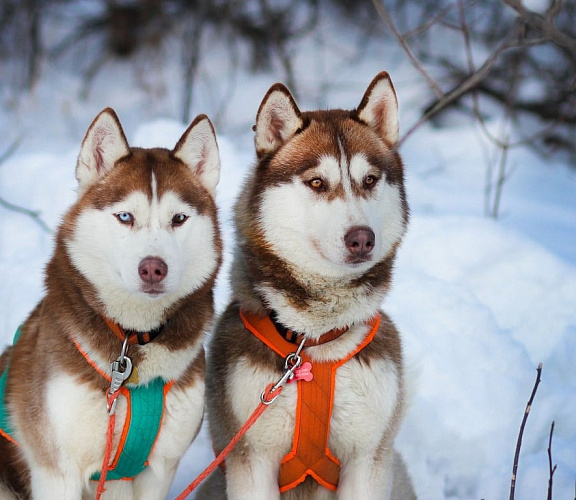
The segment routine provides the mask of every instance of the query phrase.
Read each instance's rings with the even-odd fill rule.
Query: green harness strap
[[[147,461],[160,429],[164,405],[164,382],[161,378],[157,378],[145,386],[125,386],[128,390],[127,399],[130,406],[130,420],[124,424],[129,426],[125,441],[121,445],[113,464],[108,470],[106,480],[128,479],[133,478],[145,469],[147,465]],[[99,481],[100,477],[100,471],[91,476],[91,480]]]
[[[166,383],[161,378],[157,378],[146,385],[128,385],[124,387],[128,390],[123,392],[127,399],[128,406],[126,420],[124,427],[125,438],[120,444],[112,467],[110,467],[106,477],[107,480],[132,479],[146,468],[148,459],[161,427],[164,405]],[[4,435],[8,439],[16,443],[13,437],[14,431],[11,425],[5,403],[5,394],[9,368],[8,366],[0,376],[0,435]],[[100,472],[96,472],[91,476],[92,480],[98,481],[100,477]],[[19,327],[14,338],[15,345],[21,333],[21,327]]]
[[[0,434],[4,435],[8,439],[15,442],[13,437],[14,431],[10,422],[5,402],[5,397],[9,366],[9,363],[0,377]],[[19,326],[16,332],[12,343],[15,344],[21,335],[22,326]]]

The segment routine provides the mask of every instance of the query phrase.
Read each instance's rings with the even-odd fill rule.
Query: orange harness
[[[288,491],[304,481],[309,474],[320,484],[333,492],[337,489],[340,471],[340,463],[328,448],[330,422],[333,405],[336,370],[371,342],[377,332],[380,322],[380,314],[367,323],[372,328],[360,345],[343,359],[331,362],[312,362],[313,379],[306,381],[298,379],[298,399],[296,411],[296,424],[292,449],[282,460],[279,475],[280,492]],[[258,316],[240,310],[240,316],[246,328],[271,349],[284,358],[295,351],[295,346],[280,335],[269,316]],[[303,351],[301,355],[303,361],[311,363],[310,357]]]

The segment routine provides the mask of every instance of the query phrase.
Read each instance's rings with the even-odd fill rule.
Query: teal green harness
[[[13,442],[16,443],[13,437],[14,431],[10,421],[5,402],[5,397],[8,375],[9,363],[3,372],[0,376],[0,435]],[[12,343],[15,344],[20,337],[22,328],[20,325],[16,332]]]
[[[165,384],[161,378],[157,378],[145,386],[126,386],[127,391],[124,392],[128,405],[126,420],[123,433],[127,437],[121,441],[115,458],[108,470],[105,480],[132,479],[146,468],[148,457],[153,447],[160,429],[164,404]],[[100,471],[90,477],[97,482],[100,478]]]
[[[127,406],[126,417],[119,446],[114,459],[107,472],[106,480],[131,480],[146,468],[148,464],[148,458],[160,431],[164,409],[165,395],[171,387],[171,382],[165,383],[163,379],[157,378],[145,385],[139,385],[127,384],[120,389],[127,400]],[[0,435],[17,444],[6,406],[5,396],[9,367],[8,365],[0,377]],[[84,350],[77,344],[80,352],[92,366],[97,367]],[[19,326],[14,338],[14,345],[19,338],[22,330]],[[91,476],[92,480],[98,481],[100,477],[100,472],[96,472]],[[109,377],[98,370],[105,378]]]

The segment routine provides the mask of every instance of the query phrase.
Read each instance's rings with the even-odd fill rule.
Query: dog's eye
[[[172,221],[172,225],[173,227],[180,226],[188,219],[187,215],[183,213],[178,213],[173,216]]]
[[[369,175],[364,178],[363,183],[365,188],[370,188],[374,186],[377,183],[378,179],[377,177],[372,175]]]
[[[319,178],[315,178],[309,181],[308,180],[308,185],[312,188],[316,190],[319,190],[325,187],[323,180]]]
[[[114,214],[118,221],[123,224],[129,225],[133,225],[134,221],[134,218],[132,214],[127,212],[121,212]]]

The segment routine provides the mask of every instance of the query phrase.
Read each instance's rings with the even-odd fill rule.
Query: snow
[[[542,380],[525,429],[517,481],[517,499],[545,499],[548,483],[548,440],[551,423],[555,420],[552,453],[558,467],[554,475],[554,498],[573,498],[576,479],[576,233],[576,170],[558,159],[541,159],[528,146],[510,150],[511,177],[504,187],[500,221],[484,217],[488,149],[473,122],[461,121],[438,128],[425,124],[403,146],[412,221],[398,258],[392,291],[383,304],[403,334],[410,391],[409,409],[396,445],[407,461],[420,500],[484,498],[494,500],[508,497],[518,429],[535,379],[537,363],[543,362]],[[38,212],[52,229],[75,198],[74,164],[82,138],[92,118],[106,105],[116,108],[131,145],[172,147],[185,129],[175,97],[180,90],[174,62],[167,61],[163,71],[138,76],[124,64],[112,63],[97,75],[84,99],[79,78],[47,67],[47,76],[16,106],[3,100],[0,127],[3,138],[0,154],[16,139],[22,139],[17,151],[0,166],[0,197]],[[223,169],[217,193],[227,258],[215,291],[219,311],[228,299],[227,273],[233,244],[231,209],[245,172],[254,160],[250,130],[261,98],[274,81],[284,79],[281,70],[253,76],[238,72],[232,91],[225,90],[230,68],[224,62],[204,68],[195,94],[193,111],[215,117]],[[407,131],[424,103],[422,82],[397,49],[369,46],[356,61],[354,49],[342,38],[334,42],[324,30],[306,43],[323,43],[317,50],[302,50],[296,60],[297,74],[302,74],[299,101],[303,109],[319,106],[355,107],[372,77],[383,68],[390,71],[401,102],[402,128]],[[8,344],[18,326],[42,296],[43,268],[52,251],[52,237],[28,216],[0,207],[0,344]],[[174,498],[211,460],[212,452],[205,427],[182,461],[169,498]],[[210,47],[213,62],[217,60],[219,47]],[[218,94],[231,96],[224,106]]]

